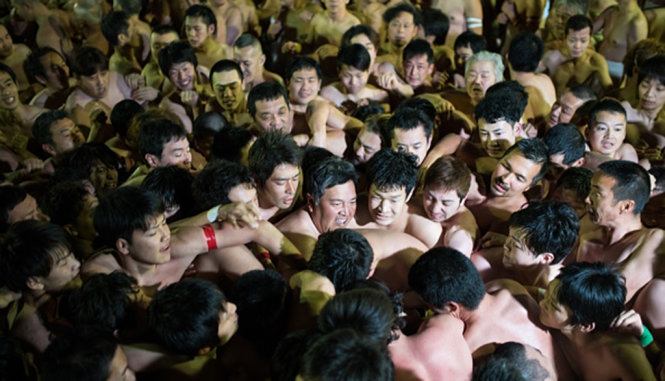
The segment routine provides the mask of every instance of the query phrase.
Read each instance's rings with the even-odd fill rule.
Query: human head
[[[523,32],[518,34],[510,41],[510,45],[508,53],[508,59],[513,70],[517,72],[535,72],[545,52],[545,47],[541,38],[530,32]]]
[[[148,326],[158,343],[171,353],[195,356],[226,342],[231,338],[237,329],[236,306],[232,303],[227,301],[223,293],[213,284],[207,281],[198,279],[186,279],[170,285],[155,294],[148,307]]]
[[[386,135],[390,137],[392,150],[403,152],[413,155],[417,158],[416,165],[420,166],[424,160],[431,145],[433,125],[432,120],[423,112],[417,109],[411,108],[398,108],[386,124]]]
[[[472,381],[494,381],[499,380],[522,381],[545,381],[552,378],[552,374],[548,368],[547,360],[539,350],[529,345],[515,342],[504,342],[506,343],[497,344],[494,351],[486,361],[474,361],[474,367]]]
[[[0,264],[0,273],[5,284],[10,290],[18,292],[54,293],[60,291],[79,274],[80,262],[74,257],[65,231],[59,226],[49,222],[33,220],[24,220],[11,225],[5,234],[1,248],[2,260]]]
[[[79,81],[79,86],[82,91],[91,97],[97,100],[104,98],[106,96],[109,86],[109,81],[110,77],[108,69],[108,61],[105,55],[98,49],[94,47],[85,46],[76,51],[72,64],[72,69]]]
[[[382,148],[382,126],[385,126],[391,115],[384,114],[382,115],[375,115],[368,117],[358,134],[354,142],[353,148],[354,152],[352,160],[356,165],[360,164],[364,164],[377,152]]]
[[[168,45],[173,42],[179,41],[179,34],[172,26],[168,25],[160,25],[152,29],[150,36],[151,57],[154,62],[158,62],[158,55],[161,50]]]
[[[464,68],[468,59],[476,53],[487,50],[487,44],[484,37],[471,31],[465,31],[456,38],[454,45],[456,63],[459,67]]]
[[[564,92],[552,106],[552,108],[548,117],[548,123],[547,127],[550,128],[560,123],[570,123],[575,113],[585,102],[597,99],[597,95],[592,88],[586,85],[576,85]]]
[[[450,218],[456,214],[463,205],[470,187],[471,181],[471,173],[467,166],[462,162],[457,160],[450,156],[443,156],[435,161],[427,170],[423,186],[423,207],[429,219],[438,222],[442,222]]]
[[[507,150],[497,165],[491,176],[490,190],[493,195],[499,197],[513,197],[521,194],[527,190],[541,179],[547,171],[548,167],[548,161],[547,149],[544,143],[539,139],[524,139],[517,142]]]
[[[224,160],[217,160],[208,164],[199,174],[191,185],[194,198],[200,210],[205,210],[220,204],[224,205],[233,202],[248,202],[256,204],[257,202],[256,190],[254,186],[254,180],[249,170],[241,164]]]
[[[229,126],[216,133],[214,139],[211,149],[211,154],[213,159],[222,159],[237,162],[242,164],[248,167],[248,152],[255,139],[247,129],[241,127]]]
[[[189,43],[182,41],[175,41],[160,50],[158,57],[160,68],[164,76],[168,78],[180,90],[193,90],[196,78],[196,68],[198,64],[194,49]]]
[[[438,247],[428,251],[419,257],[409,270],[408,281],[412,290],[419,294],[428,305],[439,310],[451,312],[459,312],[459,308],[463,307],[468,310],[475,310],[485,295],[485,287],[478,272],[470,260],[457,250],[447,247]]]
[[[448,16],[438,9],[432,8],[422,10],[423,23],[425,38],[433,45],[438,45],[436,46],[444,45],[448,34],[450,24]]]
[[[402,53],[402,58],[406,82],[415,89],[425,84],[428,79],[432,74],[434,70],[434,53],[428,41],[420,39],[414,39],[406,45]]]
[[[467,60],[465,67],[465,72],[466,88],[467,92],[471,98],[473,104],[477,104],[484,96],[488,88],[498,82],[503,81],[503,76],[504,66],[500,55],[485,51],[477,52]]]
[[[188,169],[191,162],[191,157],[189,144],[186,131],[181,125],[165,118],[161,118],[148,121],[141,125],[138,138],[138,149],[141,156],[149,166],[154,168],[162,166],[175,165]]]
[[[94,229],[93,222],[93,217],[94,211],[98,203],[98,199],[95,195],[91,194],[87,186],[82,181],[64,181],[58,183],[49,189],[45,197],[45,210],[50,217],[51,221],[63,227],[70,236],[76,239],[87,240],[92,241],[97,235]]]
[[[379,36],[377,32],[369,26],[361,24],[360,25],[356,25],[350,28],[343,34],[341,44],[343,46],[354,44],[361,44],[366,48],[371,58],[370,67],[373,67],[374,62],[377,54],[378,46],[380,45]]]
[[[293,204],[298,188],[300,179],[299,171],[301,156],[298,146],[290,135],[286,135],[278,131],[264,133],[258,137],[249,150],[248,160],[249,168],[256,180],[259,196],[259,201],[263,205],[277,206],[281,209],[287,209]]]
[[[70,150],[79,146],[85,142],[85,138],[79,129],[69,117],[69,116],[64,110],[52,110],[41,114],[35,121],[32,128],[33,135],[42,149],[50,155],[54,156]]]
[[[110,121],[114,131],[123,139],[127,137],[127,132],[134,118],[145,111],[139,103],[132,99],[126,99],[117,103],[113,108],[110,115]]]
[[[189,7],[185,12],[185,27],[184,27],[187,40],[191,46],[198,48],[209,38],[213,39],[217,29],[217,21],[215,15],[210,8],[204,5],[195,4]]]
[[[39,83],[52,89],[58,90],[62,90],[69,87],[69,79],[70,69],[62,56],[54,49],[50,47],[39,47],[31,52],[27,58],[25,64],[26,73],[30,79],[32,78]]]
[[[215,94],[217,102],[223,110],[233,114],[242,112],[244,108],[245,98],[243,89],[244,77],[240,67],[236,62],[229,60],[220,60],[214,64],[210,72],[210,84]]]
[[[191,185],[194,178],[189,171],[177,166],[172,165],[155,168],[146,175],[141,184],[141,187],[150,191],[161,198],[164,205],[165,215],[166,219],[170,219],[174,216],[173,220],[191,216],[194,211],[194,201],[192,195]]]
[[[333,156],[320,161],[307,170],[308,174],[305,180],[303,188],[307,203],[306,207],[314,224],[319,232],[324,232],[346,227],[353,219],[356,209],[356,188],[358,176],[353,165],[347,161]]]
[[[610,99],[603,99],[595,104],[591,109],[589,115],[590,122],[588,127],[585,131],[591,151],[613,158],[621,147],[626,136],[626,112],[623,106],[617,101]]]
[[[647,38],[639,41],[628,49],[623,61],[624,67],[624,74],[629,78],[639,74],[640,68],[643,62],[652,57],[665,54],[665,45],[661,42],[651,38]]]
[[[192,129],[193,135],[193,142],[196,150],[202,154],[207,160],[211,160],[211,149],[214,142],[214,138],[217,133],[223,129],[231,126],[225,117],[216,111],[209,111],[198,115],[194,121]]]
[[[402,2],[387,9],[383,14],[383,19],[388,31],[388,39],[391,44],[398,48],[402,48],[408,44],[408,42],[416,36],[419,26],[422,25],[422,17],[420,13],[414,6],[407,2]]]
[[[14,53],[14,47],[13,43],[12,38],[7,29],[4,25],[0,25],[0,57],[7,57]]]
[[[548,327],[568,331],[574,329],[579,329],[585,333],[608,331],[611,323],[625,309],[626,287],[624,278],[601,263],[580,262],[568,265],[562,268],[555,280],[550,283],[540,304],[540,321]]]
[[[566,23],[566,27],[565,31],[567,48],[573,58],[579,58],[586,50],[590,42],[593,26],[590,19],[583,15],[575,15],[570,17]]]
[[[247,105],[248,110],[255,122],[263,131],[274,130],[279,130],[285,133],[289,133],[293,127],[293,111],[291,110],[287,92],[280,84],[273,82],[263,82],[253,87],[250,91],[248,96]]]
[[[238,63],[245,79],[248,83],[252,83],[258,79],[263,75],[263,69],[266,59],[259,40],[250,34],[246,33],[239,36],[234,43],[233,50],[233,60]]]
[[[133,28],[130,21],[130,14],[124,11],[112,11],[107,13],[102,20],[101,26],[102,32],[111,47],[119,46],[120,47],[130,43],[133,32]]]
[[[347,91],[351,94],[358,94],[366,85],[369,77],[369,73],[371,58],[365,47],[359,44],[353,44],[342,46],[337,55],[337,66],[340,80]]]
[[[306,105],[318,95],[321,86],[322,72],[318,62],[309,57],[303,56],[298,56],[290,59],[287,64],[285,74],[290,101],[296,104],[302,105]]]
[[[23,189],[14,185],[4,185],[0,187],[0,232],[5,232],[10,225],[23,220],[34,220],[49,221],[48,216],[43,213],[37,204],[36,200]]]
[[[520,121],[528,98],[523,87],[516,82],[509,81],[494,85],[490,89],[493,89],[501,84],[514,84],[515,90],[507,88],[496,91],[498,93],[490,95],[490,90],[487,90],[487,96],[481,99],[474,109],[474,116],[478,125],[478,131],[482,147],[489,156],[495,158],[501,158],[507,149],[515,143],[522,130]]]
[[[562,40],[565,36],[565,27],[568,19],[575,15],[586,15],[588,11],[589,5],[588,1],[582,0],[555,0],[552,5],[549,16],[547,20],[548,28],[554,40]]]
[[[88,180],[95,189],[96,194],[102,195],[110,190],[115,189],[118,185],[118,177],[119,159],[116,153],[103,143],[85,143],[78,147],[66,153],[63,167],[56,170],[56,177],[61,169],[69,172],[69,179],[76,180]]]
[[[649,174],[654,177],[655,181],[652,191],[651,196],[654,196],[665,192],[665,166],[661,165],[653,166],[648,170]]]
[[[638,88],[639,100],[639,107],[648,111],[661,111],[665,105],[665,70],[662,65],[665,65],[665,54],[661,54],[648,59],[641,64],[639,68],[639,74],[638,78],[639,82]]]
[[[561,123],[548,130],[543,138],[544,143],[546,144],[551,165],[560,168],[564,170],[570,167],[574,167],[581,166],[584,162],[584,155],[586,147],[586,143],[583,135],[575,125],[565,123]]]
[[[0,61],[0,97],[1,95],[0,109],[13,110],[21,104],[18,94],[18,85],[15,74],[11,68]]]
[[[414,156],[407,153],[384,149],[374,154],[367,164],[366,173],[369,186],[368,206],[370,216],[374,222],[384,226],[389,226],[404,212],[407,202],[416,183],[418,168]]]
[[[140,0],[113,0],[113,10],[122,10],[126,12],[130,15],[139,15],[142,9],[142,4]]]
[[[310,270],[327,277],[333,284],[338,293],[348,288],[357,281],[368,278],[373,270],[374,255],[371,247],[366,239],[358,232],[348,229],[338,229],[320,234],[314,249],[309,264]]]
[[[574,209],[579,220],[585,215],[587,207],[585,201],[589,194],[591,181],[594,172],[589,169],[581,167],[570,167],[564,171],[557,180],[556,185],[549,198],[553,200],[559,200],[568,204]]]

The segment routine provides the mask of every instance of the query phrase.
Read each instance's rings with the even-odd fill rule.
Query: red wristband
[[[211,224],[207,224],[202,227],[206,240],[207,246],[209,251],[213,250],[217,248],[217,243],[214,229],[212,228]]]
[[[261,251],[259,254],[261,257],[267,260],[270,260],[270,253],[267,251]]]

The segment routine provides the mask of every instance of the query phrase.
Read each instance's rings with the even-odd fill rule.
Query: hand
[[[380,74],[377,81],[380,87],[381,87],[388,90],[394,90],[398,87],[398,82],[396,74],[391,72],[385,72]]]
[[[132,98],[139,103],[143,103],[155,100],[159,96],[159,91],[152,87],[146,86],[148,87],[141,87],[133,91],[132,92]]]
[[[218,211],[216,220],[220,222],[225,221],[229,222],[235,227],[249,226],[254,229],[258,227],[260,218],[260,214],[257,205],[250,203],[239,203],[233,203],[221,206]]]
[[[107,107],[101,103],[97,101],[89,102],[85,105],[85,110],[88,114],[91,124],[98,124],[100,125],[105,124],[108,118],[108,114],[110,114],[110,111],[107,111]]]
[[[324,44],[316,50],[315,54],[321,59],[332,56],[336,56],[339,50],[340,49],[336,46],[329,44]]]
[[[135,90],[139,88],[140,87],[145,86],[145,81],[143,77],[139,74],[135,73],[132,73],[125,76],[125,80],[130,88],[130,89]]]
[[[532,123],[528,122],[527,123],[523,125],[523,135],[527,138],[536,138],[538,133],[537,129]]]
[[[197,93],[195,91],[191,90],[185,90],[180,93],[181,101],[183,103],[192,107],[196,106],[199,97]]]
[[[641,318],[639,314],[635,311],[631,309],[631,310],[624,311],[611,322],[610,327],[614,332],[624,333],[632,335],[639,339],[643,333],[643,326]]]
[[[44,161],[41,160],[37,158],[28,158],[22,162],[22,164],[26,172],[29,173],[36,171],[39,171],[43,169],[45,164]]]
[[[275,22],[270,24],[270,25],[267,30],[267,34],[270,39],[274,40],[275,38],[279,33],[282,29],[282,24],[280,20],[275,20]]]
[[[288,54],[288,53],[292,54],[296,54],[300,53],[301,49],[301,45],[299,43],[291,41],[288,41],[283,44],[282,45],[281,49],[282,53]]]
[[[433,84],[434,84],[436,88],[440,89],[444,87],[449,78],[450,74],[447,72],[442,72],[436,71],[433,76],[432,78]]]
[[[502,234],[490,231],[483,236],[480,240],[478,244],[478,249],[483,249],[493,247],[502,247],[505,243],[508,237]]]

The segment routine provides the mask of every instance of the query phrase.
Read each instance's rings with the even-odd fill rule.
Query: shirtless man
[[[284,87],[284,82],[280,76],[265,69],[265,65],[266,57],[262,50],[261,44],[257,38],[249,34],[242,34],[235,42],[233,46],[233,59],[241,68],[244,80],[244,88],[245,94],[248,94],[253,87],[264,82],[276,82]]]
[[[650,189],[650,180],[647,172],[637,164],[625,161],[616,160],[606,162],[600,165],[591,182],[591,192],[586,201],[588,213],[593,223],[601,228],[590,232],[580,237],[580,243],[575,262],[593,262],[600,261],[617,268],[620,274],[625,277],[627,290],[626,301],[630,301],[638,291],[654,277],[664,273],[662,257],[665,249],[663,230],[644,228],[641,222],[640,214],[649,197]]]
[[[223,27],[217,28],[216,33],[215,40],[221,43],[229,46],[233,46],[235,41],[242,32],[245,31],[245,26],[243,20],[243,15],[241,9],[229,0],[214,0],[209,3],[209,7],[213,12],[219,24],[225,26]]]
[[[470,30],[479,35],[483,35],[483,11],[481,1],[477,0],[467,0],[458,3],[454,3],[441,0],[432,1],[432,7],[440,10],[449,17],[450,25],[446,41],[446,45],[452,48],[457,37],[465,31]]]
[[[628,143],[624,143],[626,135],[626,112],[619,102],[611,99],[605,99],[600,101],[590,110],[589,117],[589,126],[585,131],[588,143],[591,151],[586,153],[585,158],[585,167],[595,170],[601,162],[611,160],[626,160],[638,163],[638,158],[635,149]]]
[[[627,133],[627,140],[635,146],[639,145],[650,138],[656,137],[657,144],[649,144],[653,147],[659,149],[663,146],[662,136],[665,136],[665,130],[662,125],[665,120],[662,112],[665,108],[665,55],[660,54],[650,58],[641,63],[638,76],[637,99],[636,107],[624,100],[621,105],[626,109],[628,126]]]
[[[129,14],[123,11],[110,11],[102,20],[102,31],[110,46],[115,50],[109,60],[109,69],[115,71],[124,76],[133,73],[141,73],[141,65],[135,54],[135,48],[138,48],[131,43],[136,40],[133,26],[130,22]]]
[[[80,130],[69,117],[66,112],[59,110],[51,110],[40,115],[36,120],[32,128],[33,136],[44,152],[51,156],[55,156],[71,150],[78,147],[86,141],[84,136]]]
[[[400,3],[384,11],[383,19],[387,29],[387,42],[381,45],[379,49],[379,60],[393,63],[398,72],[399,63],[404,47],[417,35],[419,27],[422,23],[422,17],[417,9],[408,3]]]
[[[403,71],[399,80],[390,80],[384,75],[378,83],[388,90],[396,92],[400,97],[405,98],[424,93],[431,93],[435,92],[432,81],[432,75],[435,69],[434,62],[434,51],[427,40],[418,39],[414,39],[405,46],[402,53],[402,65]]]
[[[11,4],[20,18],[30,22],[37,22],[38,28],[35,43],[40,47],[47,46],[51,47],[64,56],[69,56],[74,48],[70,39],[73,32],[69,22],[69,18],[65,12],[59,9],[55,10],[49,8],[38,0],[12,0]]]
[[[350,13],[348,11],[346,7],[348,0],[324,0],[325,9],[323,12],[315,14],[311,21],[310,25],[311,31],[307,42],[318,46],[323,43],[326,43],[337,46],[341,46],[341,38],[344,32],[351,27],[360,24],[360,20]]]
[[[541,38],[532,33],[528,32],[524,32],[517,35],[511,40],[508,52],[508,60],[510,63],[511,73],[512,77],[524,87],[530,86],[536,88],[540,93],[542,97],[550,108],[556,100],[556,92],[551,79],[546,74],[536,74],[535,72],[544,54],[544,45]]]
[[[0,205],[0,216],[3,216],[0,220],[0,232],[3,233],[13,224],[17,222],[27,220],[50,221],[50,217],[43,212],[37,203],[36,199],[21,188],[15,185],[4,185],[0,187],[0,194],[2,202]]]
[[[17,77],[17,81],[19,86],[19,92],[23,92],[31,86],[23,66],[24,61],[26,60],[30,53],[30,49],[24,44],[14,44],[10,35],[5,26],[0,24],[0,62],[8,66],[13,70]],[[23,99],[27,102],[29,99]]]
[[[200,65],[209,69],[218,61],[230,57],[230,49],[228,45],[220,43],[215,40],[215,35],[218,25],[214,13],[206,6],[197,4],[187,8],[185,15],[185,32],[187,40],[191,46],[195,48],[197,59]]]
[[[10,113],[13,118],[20,123],[20,128],[25,136],[31,136],[31,129],[34,122],[39,115],[47,110],[40,107],[28,105],[21,102],[19,94],[19,86],[17,82],[17,77],[10,67],[0,62],[0,110]]]
[[[593,34],[602,29],[603,39],[597,51],[606,58],[611,77],[615,80],[620,80],[623,74],[623,58],[631,47],[639,41],[647,37],[647,21],[637,1],[638,0],[618,0],[616,6],[612,6],[606,9],[593,23]]]
[[[578,108],[582,106],[585,102],[598,99],[596,93],[588,85],[577,85],[570,88],[563,93],[553,105],[549,115],[548,114],[546,129],[551,128],[561,123],[570,123]]]
[[[129,21],[134,32],[132,39],[131,45],[134,46],[134,54],[142,66],[150,59],[150,54],[151,46],[150,42],[151,28],[150,24],[140,19],[140,15],[143,5],[140,0],[113,0],[113,10],[126,12],[129,16]]]
[[[232,60],[219,60],[212,68],[210,72],[210,81],[212,89],[215,94],[215,100],[211,100],[206,108],[210,111],[216,111],[223,115],[230,124],[234,126],[244,126],[252,124],[252,119],[247,110],[245,95],[243,89],[245,81],[240,66]]]
[[[390,139],[390,145],[393,150],[406,153],[416,157],[416,165],[420,166],[423,162],[431,146],[432,138],[433,123],[425,113],[419,110],[410,108],[397,109],[394,114],[388,121],[386,125],[385,132],[386,137]]]
[[[162,72],[159,66],[158,55],[160,51],[171,43],[179,40],[179,36],[176,30],[167,25],[162,25],[153,29],[150,35],[150,59],[148,63],[146,63],[141,72],[147,86],[160,90],[160,92],[164,92],[166,85],[165,80],[166,76]]]
[[[362,200],[356,216],[357,223],[364,228],[373,228],[408,233],[421,241],[428,247],[433,247],[438,241],[443,228],[437,223],[408,210],[407,203],[414,190],[418,170],[415,157],[407,153],[383,149],[375,154],[367,163],[367,180],[369,187],[367,200]]]
[[[28,56],[25,62],[26,72],[38,83],[44,87],[41,91],[34,95],[29,104],[39,107],[44,107],[52,109],[59,108],[65,103],[68,96],[74,89],[75,80],[70,77],[70,69],[62,56],[56,51],[49,47],[43,47],[35,50]]]

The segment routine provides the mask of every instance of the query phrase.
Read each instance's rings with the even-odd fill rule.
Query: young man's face
[[[596,120],[592,122],[590,127],[586,129],[589,144],[592,151],[614,158],[614,156],[621,146],[626,136],[626,123],[625,116],[620,113],[606,111],[596,112]]]
[[[326,189],[324,193],[319,200],[318,206],[309,197],[307,207],[313,222],[320,234],[323,233],[347,227],[355,215],[357,200],[355,184],[350,180],[345,183],[336,185]]]
[[[45,214],[44,214],[38,206],[36,200],[32,196],[28,194],[24,200],[20,202],[12,209],[7,211],[8,219],[8,223],[11,224],[21,221],[30,220],[46,221],[50,221],[50,218]]]
[[[647,111],[660,111],[665,105],[665,86],[658,78],[645,78],[640,83],[638,88],[640,103],[640,108],[641,108]]]
[[[359,93],[366,86],[369,76],[369,71],[363,71],[354,67],[342,64],[340,69],[339,78],[343,85],[349,93],[354,95]]]
[[[416,128],[408,129],[396,128],[394,129],[391,143],[393,150],[411,154],[417,157],[417,165],[419,166],[424,161],[431,144],[431,136],[427,138],[424,127],[421,125]]]
[[[426,54],[419,55],[409,58],[403,62],[406,82],[415,89],[424,85],[429,76],[433,73],[434,68],[434,64],[429,62]]]
[[[503,247],[504,251],[502,261],[505,267],[510,268],[526,268],[546,264],[545,259],[543,255],[536,255],[527,245],[525,230],[512,226],[509,229],[509,234]]]
[[[171,43],[179,40],[179,36],[175,33],[169,32],[170,33],[160,34],[152,32],[150,37],[151,55],[154,61],[158,63],[158,54],[160,50],[167,46]]]
[[[515,128],[506,121],[504,120],[500,120],[493,123],[488,123],[485,119],[481,118],[478,122],[481,144],[488,156],[495,158],[501,158],[507,149],[515,143],[516,137]]]
[[[234,60],[241,68],[245,80],[250,83],[262,75],[263,65],[265,62],[265,57],[260,50],[252,45],[250,45],[243,48],[234,47],[233,51],[234,53]]]
[[[289,80],[288,87],[289,96],[292,103],[300,105],[306,105],[318,95],[321,87],[321,80],[317,75],[315,68],[304,68],[294,72]]]
[[[455,49],[455,54],[456,64],[463,68],[466,63],[466,62],[474,53],[470,45],[465,45],[467,46],[460,46]]]
[[[242,81],[239,74],[236,70],[229,70],[227,71],[217,72],[213,73],[211,80],[217,101],[225,111],[234,113],[240,111],[244,99],[244,95]]]
[[[91,97],[95,99],[101,99],[105,97],[107,93],[109,85],[110,75],[109,70],[101,70],[90,76],[86,76],[82,75],[79,76],[79,85],[82,91]]]
[[[127,358],[120,345],[118,345],[115,352],[114,356],[111,361],[109,367],[109,377],[107,381],[135,381],[136,377],[133,371],[128,367],[128,363]]]
[[[503,157],[497,165],[491,176],[490,190],[493,195],[497,197],[513,197],[521,194],[530,188],[534,179],[538,174],[542,168],[542,164],[535,163],[524,156],[519,149],[515,149],[509,154]]]
[[[137,262],[148,264],[161,264],[169,262],[171,258],[171,252],[170,241],[171,235],[164,214],[160,214],[152,217],[147,217],[148,229],[144,231],[139,229],[134,230],[132,234],[132,242],[127,244],[127,249],[122,254],[128,254]]]
[[[13,54],[14,50],[13,43],[12,39],[4,25],[0,25],[0,57],[7,57]]]
[[[407,45],[416,35],[418,29],[414,22],[413,14],[406,12],[400,12],[395,18],[388,23],[388,37],[390,42],[397,47],[401,48]]]
[[[51,155],[57,155],[71,150],[80,146],[85,142],[85,138],[81,131],[70,118],[63,118],[53,123],[49,128],[52,137],[53,143],[49,145],[51,149],[49,150]]]
[[[591,28],[587,27],[583,29],[578,31],[571,30],[570,28],[567,32],[566,37],[566,42],[568,49],[570,53],[573,58],[577,58],[581,56],[586,50],[589,44],[590,40],[590,29]]]
[[[102,195],[111,190],[115,189],[118,184],[118,173],[117,169],[109,166],[98,160],[91,169],[90,180],[98,195]]]
[[[561,123],[569,123],[577,110],[584,102],[583,100],[578,98],[568,90],[553,104],[549,117],[548,122],[550,128]]]
[[[218,336],[220,340],[220,344],[222,345],[229,341],[238,329],[238,316],[236,312],[237,308],[235,304],[227,301],[224,304],[224,312],[220,309],[219,313]]]
[[[288,134],[293,127],[293,115],[292,110],[281,95],[276,98],[269,100],[260,100],[256,102],[256,112],[253,118],[264,131],[273,130],[278,130]]]
[[[201,17],[185,17],[185,30],[187,39],[191,46],[198,48],[207,38],[215,33],[215,29],[214,25],[206,25]]]
[[[567,189],[561,186],[555,188],[550,198],[550,199],[554,200],[558,200],[566,203],[574,209],[577,216],[580,221],[587,212],[587,205],[584,199],[578,196],[575,190],[571,189]]]
[[[455,189],[446,189],[439,187],[435,187],[425,186],[423,190],[423,207],[429,219],[436,222],[443,222],[454,216],[459,210],[463,204],[464,200],[459,197]]]
[[[359,44],[364,46],[368,52],[370,56],[370,68],[372,67],[375,61],[377,52],[376,53],[376,48],[368,36],[364,34],[360,34],[351,38],[350,41],[351,44]]]
[[[379,189],[373,184],[371,184],[369,192],[369,213],[372,220],[376,223],[382,226],[389,226],[403,213],[407,200],[407,196],[405,187],[401,187],[392,189]]]
[[[298,189],[300,174],[299,168],[293,164],[283,163],[275,167],[271,175],[266,181],[264,187],[260,191],[262,198],[271,206],[276,206],[280,209],[288,209],[293,204]]]
[[[148,163],[153,167],[161,167],[175,165],[185,169],[190,169],[191,157],[189,142],[186,137],[182,138],[176,139],[175,138],[171,140],[163,146],[161,155],[158,159],[155,155],[149,155]]]
[[[191,90],[194,88],[194,82],[196,73],[194,65],[190,62],[183,62],[179,63],[174,63],[171,67],[168,72],[168,76],[171,81],[178,89],[182,91]]]
[[[20,105],[20,101],[18,95],[18,88],[16,84],[9,74],[9,73],[0,71],[0,109],[12,110],[16,109]]]
[[[228,194],[228,199],[232,202],[249,203],[253,205],[258,208],[258,204],[257,191],[255,187],[252,183],[242,183],[244,184],[239,184],[231,188]]]
[[[69,80],[70,70],[63,58],[58,53],[52,52],[48,52],[39,59],[44,71],[43,83],[48,86],[57,90],[65,89],[69,87]]]
[[[600,226],[606,226],[616,219],[620,213],[620,207],[619,202],[615,202],[613,188],[617,184],[616,180],[612,177],[605,175],[602,171],[598,171],[594,175],[591,181],[591,189],[586,200],[587,207],[587,211],[593,223]]]
[[[354,142],[354,154],[353,163],[356,164],[366,163],[377,152],[381,149],[381,137],[377,134],[370,131],[364,126],[363,127],[357,136]]]
[[[558,294],[561,284],[560,280],[556,279],[550,282],[545,292],[544,298],[539,302],[540,310],[540,320],[542,324],[550,328],[561,329],[570,326],[570,322],[572,315],[570,308],[559,303]]]
[[[495,84],[497,79],[495,74],[493,61],[476,61],[471,64],[466,76],[466,89],[468,94],[475,103],[476,103],[483,99],[488,88]]]
[[[43,285],[43,290],[47,292],[56,292],[61,290],[72,280],[79,275],[80,263],[75,257],[70,249],[62,246],[53,250],[51,254],[53,257],[53,263],[49,273],[46,277],[34,277],[34,279]]]

